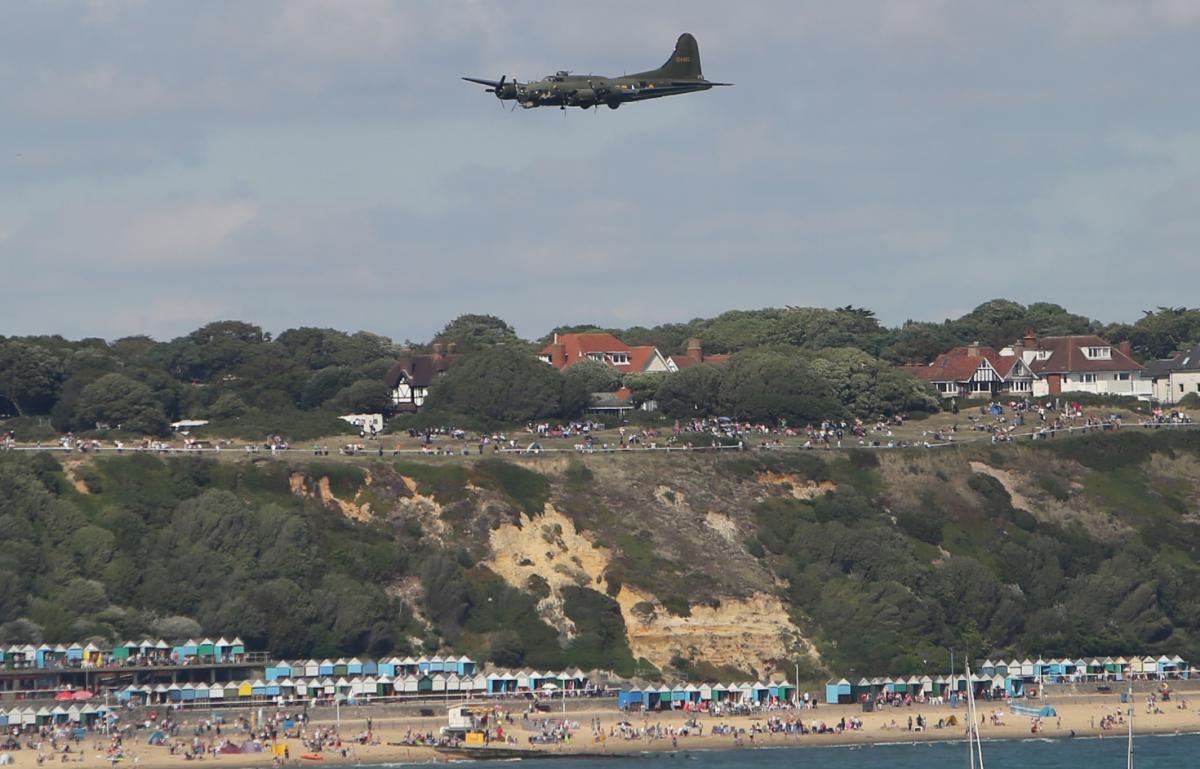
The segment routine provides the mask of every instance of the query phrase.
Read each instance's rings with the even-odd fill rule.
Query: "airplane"
[[[684,33],[678,39],[671,57],[658,69],[613,78],[595,75],[573,75],[566,71],[559,71],[540,80],[522,83],[503,76],[497,81],[468,77],[462,80],[487,86],[486,93],[492,93],[502,101],[515,101],[514,108],[518,105],[526,109],[547,106],[593,108],[602,103],[615,110],[625,103],[699,91],[733,84],[709,82],[702,77],[698,45],[692,34]]]

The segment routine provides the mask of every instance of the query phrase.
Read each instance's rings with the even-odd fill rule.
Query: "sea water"
[[[611,769],[640,766],[668,769],[961,769],[968,766],[968,745],[964,742],[929,742],[914,744],[889,744],[822,747],[777,748],[649,753],[609,759],[543,759],[519,762],[547,769]],[[989,769],[1123,769],[1126,759],[1126,741],[1118,737],[1101,739],[1034,739],[1019,741],[984,741],[984,764]],[[1134,762],[1138,769],[1200,769],[1200,735],[1135,737]]]

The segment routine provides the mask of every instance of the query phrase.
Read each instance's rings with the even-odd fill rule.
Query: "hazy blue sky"
[[[1050,300],[1103,320],[1131,320],[1155,304],[1195,305],[1200,294],[1200,3],[1193,0],[882,1],[714,0],[485,2],[468,0],[7,1],[0,27],[0,334],[61,333],[70,336],[175,335],[217,318],[240,318],[274,330],[313,324],[421,340],[463,311],[497,313],[530,337],[563,323],[651,324],[768,305],[867,305],[887,323],[957,316],[985,299]],[[615,74],[659,66],[683,30],[698,37],[706,76],[737,87],[590,113],[549,109],[508,112],[460,75],[537,77],[560,68]]]

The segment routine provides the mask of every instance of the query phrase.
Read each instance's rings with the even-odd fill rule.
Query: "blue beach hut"
[[[836,681],[831,681],[826,684],[826,695],[825,699],[827,704],[850,704],[853,702],[850,682],[844,678]]]

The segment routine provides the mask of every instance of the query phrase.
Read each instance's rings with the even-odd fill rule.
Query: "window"
[[[1090,359],[1095,360],[1106,360],[1111,359],[1111,347],[1089,347],[1085,349],[1085,356]]]
[[[1179,390],[1181,393],[1185,392],[1185,386],[1183,383],[1179,383]],[[1198,384],[1198,389],[1200,389],[1200,384]]]
[[[1036,353],[1036,360],[1046,360],[1051,357],[1052,351],[1048,350],[1037,350]]]
[[[622,352],[615,352],[610,354],[611,360],[613,364],[629,364],[629,354]]]
[[[1130,374],[1127,372],[1122,372],[1115,375],[1114,378],[1119,381],[1130,381]]]
[[[1086,374],[1082,374],[1079,381],[1086,383],[1093,383],[1097,381],[1097,375],[1093,373]]]

